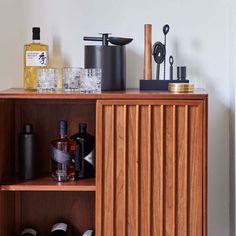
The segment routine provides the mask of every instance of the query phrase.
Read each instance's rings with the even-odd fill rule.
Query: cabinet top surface
[[[67,93],[62,91],[50,92],[46,92],[40,93],[40,92],[21,89],[11,89],[0,91],[0,99],[85,99],[83,100],[91,99],[95,100],[100,99],[204,99],[208,96],[205,90],[201,89],[197,89],[192,93],[173,93],[166,91],[141,91],[138,89],[128,89],[124,91],[106,91],[101,93],[95,94],[82,94],[77,92]]]

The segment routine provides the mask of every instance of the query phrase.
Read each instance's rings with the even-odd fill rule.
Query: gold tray
[[[185,93],[189,93],[194,91],[194,84],[186,83],[169,83],[168,86],[168,91],[173,92]]]

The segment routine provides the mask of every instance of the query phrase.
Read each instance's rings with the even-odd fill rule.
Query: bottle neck
[[[35,44],[40,44],[40,40],[33,40],[32,43]]]

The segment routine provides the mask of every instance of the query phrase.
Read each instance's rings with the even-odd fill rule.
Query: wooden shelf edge
[[[60,183],[56,182],[49,177],[45,178],[41,178],[27,181],[18,179],[10,180],[0,186],[0,190],[3,191],[96,191],[95,179],[85,179],[76,181],[72,181],[64,182]]]

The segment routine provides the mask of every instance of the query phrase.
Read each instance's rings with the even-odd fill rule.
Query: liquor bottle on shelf
[[[54,224],[51,231],[51,236],[71,236],[71,228],[68,224],[64,223],[56,223],[58,224]]]
[[[42,68],[47,66],[48,64],[48,45],[41,44],[40,41],[40,28],[38,27],[33,27],[32,31],[33,35],[32,36],[33,42],[24,46],[24,88],[27,89],[37,89],[37,78],[38,68]]]
[[[84,232],[83,236],[95,236],[95,234],[93,230],[86,230],[88,231]]]
[[[35,230],[31,228],[27,228],[25,229],[24,229],[20,235],[21,236],[37,236],[38,235],[36,230]]]
[[[36,153],[36,136],[33,132],[33,129],[32,124],[24,124],[23,127],[23,132],[19,134],[19,164],[20,170],[19,168],[20,177],[24,179],[34,179],[36,176],[36,160],[37,162]]]
[[[76,144],[75,161],[75,179],[90,178],[96,177],[95,176],[95,155],[94,151],[95,143],[95,137],[87,133],[86,129],[87,125],[83,123],[79,123],[79,131],[78,133],[71,136],[71,139],[75,140]]]
[[[56,140],[51,141],[52,165],[52,176],[56,181],[60,182],[70,180],[74,180],[74,165],[72,161],[73,156],[75,153],[75,141],[68,138],[67,135],[67,121],[61,120],[59,126],[59,138]]]

